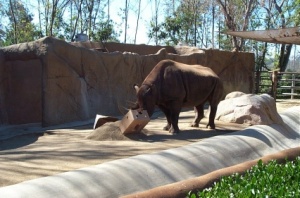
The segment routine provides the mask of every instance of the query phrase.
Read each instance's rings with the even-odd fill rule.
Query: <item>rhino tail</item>
[[[219,105],[218,104],[224,96],[222,95],[224,95],[224,91],[223,84],[220,80],[217,80],[215,84],[214,88],[210,96],[210,105],[215,106]]]

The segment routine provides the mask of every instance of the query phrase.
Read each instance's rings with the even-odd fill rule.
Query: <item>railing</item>
[[[300,73],[294,72],[283,72],[273,71],[272,74],[272,84],[273,96],[275,99],[279,96],[286,95],[290,96],[290,99],[294,99],[296,95],[297,96],[300,96],[300,92],[297,92],[297,90],[300,90]],[[280,89],[280,93],[279,91]]]
[[[274,98],[275,99],[280,97],[281,98],[286,98],[288,95],[290,99],[300,98],[300,73],[298,72],[285,72],[273,71],[271,72],[265,71],[261,72],[256,72],[256,86],[255,84],[256,89],[255,93],[267,93],[273,96]]]

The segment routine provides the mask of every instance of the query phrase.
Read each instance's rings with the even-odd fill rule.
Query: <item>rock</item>
[[[283,122],[280,116],[277,111],[276,106],[275,100],[270,96],[266,94],[259,95],[251,94],[244,94],[240,92],[233,92],[228,94],[224,100],[220,102],[218,106],[218,110],[216,116],[216,120],[232,123],[244,124],[255,125],[267,125],[275,123],[280,124]]]
[[[182,55],[190,55],[196,53],[203,53],[204,55],[205,51],[196,47],[184,46],[176,46],[175,49],[177,53],[177,54]]]
[[[245,95],[245,93],[238,91],[234,91],[236,92],[232,92],[226,95],[225,100],[227,99],[239,97],[243,95]]]

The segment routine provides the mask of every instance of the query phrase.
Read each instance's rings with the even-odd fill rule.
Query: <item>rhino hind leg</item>
[[[201,120],[204,116],[204,108],[203,106],[205,105],[201,104],[199,105],[194,107],[195,114],[195,118],[191,125],[191,127],[199,127],[199,124]]]
[[[210,111],[209,117],[209,121],[206,127],[206,128],[215,129],[215,125],[214,121],[217,109],[217,106],[211,106]]]
[[[213,93],[210,95],[209,100],[208,100],[210,104],[210,108],[209,121],[206,127],[211,129],[215,129],[215,124],[214,122],[217,110],[218,105],[221,100],[223,93],[223,85],[221,81],[218,81],[218,82],[215,87]]]

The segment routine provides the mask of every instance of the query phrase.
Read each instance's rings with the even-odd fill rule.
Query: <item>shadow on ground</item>
[[[165,132],[164,130],[165,134],[151,134],[149,130],[145,129],[141,132],[143,133],[133,134],[129,134],[125,136],[129,138],[130,139],[135,141],[154,142],[163,142],[169,140],[188,140],[188,139],[192,140],[196,140],[213,137],[213,136],[222,135],[230,133],[235,132],[235,130],[217,130],[219,129],[211,130],[191,129],[187,129],[183,130],[179,133],[174,135],[169,134],[166,130]]]
[[[44,134],[38,133],[32,133],[30,134],[26,134],[13,137],[8,139],[2,140],[0,140],[0,151],[13,149],[17,149],[17,148],[25,146],[33,143],[37,141],[39,137],[43,135]]]

